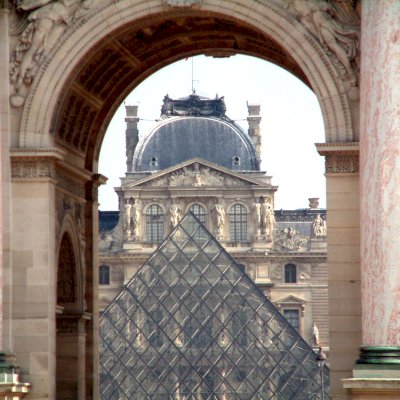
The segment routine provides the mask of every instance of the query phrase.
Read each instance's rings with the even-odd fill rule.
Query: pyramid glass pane
[[[168,399],[181,400],[250,400],[322,399],[322,390],[328,399],[329,382],[328,369],[318,367],[315,353],[194,215],[190,212],[175,228],[104,312],[100,320],[101,397],[105,400],[141,399],[164,400]]]

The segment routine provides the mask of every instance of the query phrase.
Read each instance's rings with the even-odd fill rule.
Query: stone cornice
[[[359,154],[359,142],[333,142],[331,143],[316,143],[315,145],[319,154],[322,156],[326,156],[334,154]]]

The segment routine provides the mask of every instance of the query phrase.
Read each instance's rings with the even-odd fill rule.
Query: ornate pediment
[[[189,163],[186,163],[177,167],[164,171],[143,179],[134,183],[126,183],[125,188],[141,186],[146,187],[168,187],[172,188],[177,187],[218,187],[252,185],[256,185],[259,183],[247,178],[243,178],[236,173],[232,173],[197,161]]]

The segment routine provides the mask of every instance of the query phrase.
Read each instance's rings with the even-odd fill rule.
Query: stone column
[[[363,344],[371,346],[400,346],[400,162],[400,2],[396,0],[380,2],[368,0],[362,3],[362,33],[361,51],[362,55],[361,72],[361,125],[360,150],[361,172],[361,241],[362,295],[363,312],[362,316],[363,336]]]
[[[400,2],[396,0],[379,1],[365,0],[362,4],[361,68],[360,141],[360,237],[362,305],[362,342],[361,355],[353,372],[354,379],[344,380],[344,386],[352,391],[354,398],[374,399],[381,395],[387,398],[400,398],[400,221],[400,52]]]

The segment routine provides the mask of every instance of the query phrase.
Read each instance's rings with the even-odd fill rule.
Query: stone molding
[[[320,155],[325,157],[325,168],[326,174],[355,174],[359,173],[359,142],[351,142],[349,143],[324,143],[316,144],[317,150]]]

